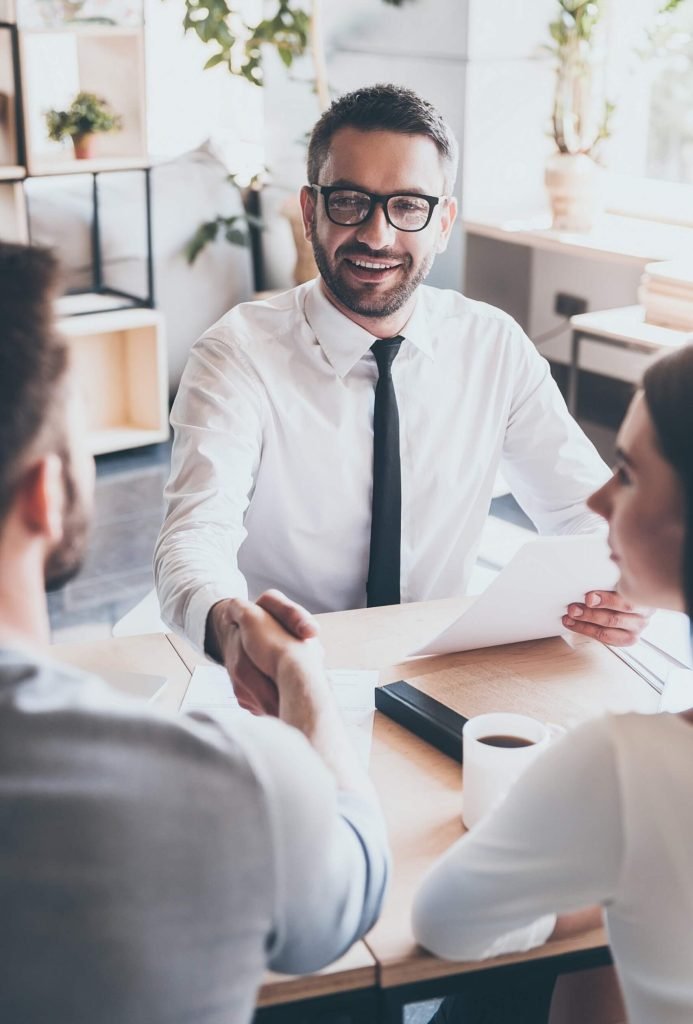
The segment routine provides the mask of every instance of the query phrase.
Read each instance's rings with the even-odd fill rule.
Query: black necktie
[[[375,341],[371,349],[378,365],[379,377],[375,392],[374,419],[373,488],[370,554],[367,587],[367,606],[380,606],[400,603],[401,489],[398,410],[391,370],[403,338],[397,337]]]

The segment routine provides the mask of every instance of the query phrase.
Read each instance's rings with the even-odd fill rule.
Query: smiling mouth
[[[403,266],[402,261],[393,261],[385,262],[353,256],[344,258],[352,274],[362,280],[378,280],[391,275]]]
[[[394,269],[396,267],[402,265],[398,262],[390,263],[381,263],[363,260],[364,259],[348,258],[348,261],[359,267],[367,269],[380,270]]]

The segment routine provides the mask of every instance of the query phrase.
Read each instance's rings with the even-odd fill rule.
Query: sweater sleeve
[[[259,729],[254,739],[255,763],[261,754],[261,778],[270,817],[274,849],[274,929],[269,951],[269,967],[287,973],[305,973],[319,969],[340,956],[372,927],[381,909],[389,868],[389,855],[383,818],[374,798],[338,791],[330,773],[302,735],[294,729],[265,720],[261,741]]]
[[[607,904],[616,890],[623,854],[623,832],[620,789],[615,755],[608,728],[608,718],[586,723],[557,743],[529,767],[497,810],[452,846],[431,869],[416,895],[413,911],[413,927],[417,941],[440,957],[453,960],[475,960],[528,949],[545,942],[555,925],[555,915],[597,904]]]

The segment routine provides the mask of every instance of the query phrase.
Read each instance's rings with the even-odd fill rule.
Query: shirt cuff
[[[509,953],[524,952],[544,944],[552,933],[555,927],[557,918],[554,913],[540,918],[531,924],[507,933],[494,941],[483,954],[482,959],[500,956]]]
[[[211,608],[219,601],[234,597],[247,598],[247,589],[244,584],[244,593],[239,593],[237,589],[233,593],[230,588],[215,584],[208,584],[195,591],[188,603],[184,618],[184,631],[187,638],[194,647],[201,653],[207,654],[204,648],[207,619]]]

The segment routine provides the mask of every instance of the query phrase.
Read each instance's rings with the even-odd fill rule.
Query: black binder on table
[[[458,762],[462,762],[462,728],[468,720],[440,702],[422,692],[402,679],[375,689],[375,708]]]

